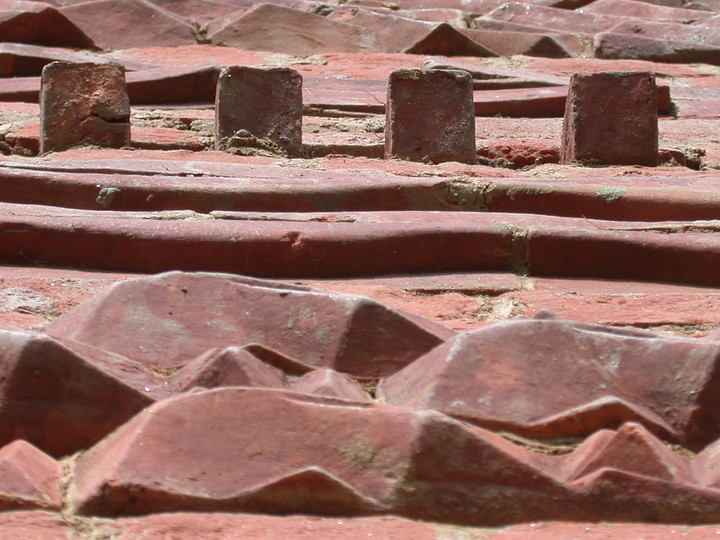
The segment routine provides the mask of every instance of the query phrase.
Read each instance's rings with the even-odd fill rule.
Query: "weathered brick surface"
[[[269,139],[291,155],[300,155],[302,145],[302,76],[291,68],[273,68],[265,69],[237,66],[233,66],[223,69],[218,80],[216,100],[216,146],[219,150],[228,146],[227,139],[236,136],[243,138]]]
[[[61,490],[62,466],[49,456],[25,441],[18,439],[0,449],[0,510],[41,508],[59,510],[61,503]]]
[[[120,65],[54,62],[43,68],[40,100],[41,116],[41,136],[40,149],[42,153],[64,150],[77,145],[93,145],[117,148],[126,146],[130,143],[129,104],[123,69]]]
[[[644,72],[601,72],[597,73],[577,73],[572,76],[566,107],[561,143],[561,162],[568,163],[575,161],[595,163],[656,166],[658,162],[658,145],[657,92],[654,74]]]
[[[436,162],[452,161],[475,162],[475,132],[472,87],[472,78],[467,72],[451,70],[410,70],[400,69],[390,74],[386,111],[386,128],[385,151],[386,158],[395,158]]]

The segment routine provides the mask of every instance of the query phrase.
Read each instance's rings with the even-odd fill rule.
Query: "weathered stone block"
[[[123,67],[115,64],[102,64],[53,62],[43,68],[40,99],[41,119],[41,134],[40,149],[42,153],[62,150],[78,145],[95,145],[104,147],[117,148],[128,145],[130,141],[130,126],[129,122],[130,110]]]
[[[657,91],[654,74],[647,72],[604,72],[600,73],[577,73],[572,76],[565,112],[561,144],[561,162],[585,161],[607,164],[656,166],[658,162],[658,146]]]
[[[472,81],[470,74],[464,71],[446,70],[412,70],[400,69],[390,74],[386,111],[386,119],[385,157],[437,162],[454,161],[473,163],[476,159],[475,148],[475,132]]]
[[[267,69],[238,66],[232,66],[222,70],[218,81],[216,99],[216,148],[221,149],[228,147],[228,139],[241,133],[239,137],[243,139],[264,139],[276,144],[290,155],[300,155],[302,145],[302,76],[297,72],[289,68],[273,68]]]

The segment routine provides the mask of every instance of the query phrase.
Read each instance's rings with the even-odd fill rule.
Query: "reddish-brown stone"
[[[498,56],[495,52],[481,45],[464,35],[451,25],[441,21],[437,23],[427,22],[391,15],[354,7],[339,7],[330,14],[328,18],[363,27],[376,33],[378,42],[376,50],[387,52],[403,52],[417,54],[456,56],[474,56],[487,57]]]
[[[572,487],[579,496],[593,500],[595,507],[599,508],[619,521],[651,521],[669,523],[708,523],[717,521],[717,510],[720,503],[720,490],[703,488],[693,484],[683,484],[610,468],[603,468],[574,482]]]
[[[593,35],[599,31],[608,30],[625,20],[624,17],[587,13],[580,11],[561,9],[536,5],[529,3],[512,2],[501,5],[486,15],[486,18],[515,24],[528,25],[551,30],[558,30],[564,32],[571,31],[575,33]]]
[[[222,70],[218,80],[215,104],[216,115],[215,122],[216,149],[229,149],[233,144],[233,137],[271,140],[291,156],[299,156],[302,151],[302,76],[295,70],[288,68],[257,68],[233,66]]]
[[[712,12],[693,9],[686,9],[657,5],[649,2],[633,0],[595,0],[583,8],[584,13],[594,13],[606,15],[614,15],[631,18],[647,19],[657,21],[666,21],[686,24],[699,22],[713,16]]]
[[[530,24],[520,24],[512,22],[492,19],[481,17],[473,20],[470,25],[471,29],[488,31],[509,32],[525,34],[539,34],[551,37],[574,55],[581,56],[584,52],[585,47],[584,41],[587,37],[580,34],[572,33],[573,29],[571,26],[565,31],[561,31],[552,29],[548,29]]]
[[[52,458],[25,441],[17,440],[0,449],[0,508],[4,511],[12,509],[23,509],[42,508],[59,510],[61,503],[61,481],[63,473],[61,465]]]
[[[529,231],[527,238],[528,270],[533,276],[578,276],[641,281],[648,281],[705,285],[720,285],[720,277],[715,270],[720,262],[720,239],[714,235],[695,232],[687,232],[681,235],[642,231],[631,231],[587,230],[560,228],[536,229]],[[603,192],[604,197],[611,196],[618,191],[611,190]]]
[[[209,37],[212,43],[251,50],[272,51],[302,56],[326,52],[370,52],[375,49],[377,40],[375,33],[359,26],[330,20],[323,16],[273,4],[259,4],[240,16],[227,22],[223,27],[211,33]]]
[[[122,66],[111,64],[79,64],[60,62],[53,62],[43,69],[40,101],[41,115],[41,130],[40,151],[44,153],[64,150],[71,147],[84,144],[111,147],[125,147],[130,143],[129,105],[124,75]]]
[[[133,47],[172,46],[196,43],[193,26],[186,20],[157,7],[153,3],[142,0],[95,0],[60,8],[61,13],[91,37],[96,45],[104,49],[125,49]]]
[[[325,370],[317,370],[309,373],[291,384],[291,389],[295,391],[309,394],[332,397],[357,401],[371,401],[366,391],[357,383],[348,377],[334,370],[327,369]]]
[[[693,459],[691,463],[693,471],[699,484],[705,487],[711,488],[720,489],[720,440],[718,440],[708,446]],[[715,341],[720,342],[720,336],[712,336],[711,341]]]
[[[40,76],[44,66],[54,61],[103,63],[107,61],[101,56],[55,48],[17,43],[0,43],[0,77],[19,77]]]
[[[435,163],[444,161],[475,162],[475,127],[472,94],[472,78],[467,72],[448,70],[396,70],[390,76],[388,87],[385,151],[386,158],[394,158],[431,161]]]
[[[284,388],[288,385],[282,372],[275,368],[264,363],[250,352],[238,347],[229,347],[222,350],[214,349],[206,352],[188,363],[174,374],[169,383],[173,390],[179,392],[186,391],[195,388],[214,388],[224,386],[244,386],[251,387]]]
[[[522,55],[554,58],[573,57],[575,53],[559,42],[551,35],[536,33],[473,29],[467,29],[461,31],[475,41],[502,56]]]
[[[485,427],[515,432],[527,436],[550,439],[567,436],[585,436],[600,428],[615,426],[627,421],[639,422],[658,435],[697,448],[717,439],[715,373],[720,351],[716,344],[664,337],[641,331],[608,329],[604,327],[559,320],[531,320],[506,322],[456,336],[381,383],[377,393],[384,401],[398,405],[431,408]]]
[[[561,144],[561,159],[563,163],[580,162],[656,166],[658,162],[658,145],[657,92],[654,74],[641,72],[603,72],[599,73],[577,73],[572,76],[566,107]]]
[[[531,88],[488,90],[475,91],[473,95],[475,116],[494,116],[499,115],[509,117],[560,117],[565,109],[568,92],[567,87],[561,86],[549,86],[538,88]]]
[[[63,456],[91,446],[154,400],[150,397],[151,389],[135,389],[118,376],[117,370],[122,371],[122,366],[108,367],[89,360],[47,337],[15,332],[0,332],[0,356],[2,360],[1,412],[3,420],[0,432],[0,443],[8,443],[17,439],[24,439],[53,456]]]
[[[52,335],[77,340],[120,354],[146,365],[172,369],[181,367],[210,349],[227,346],[260,343],[314,367],[329,367],[360,376],[380,376],[395,372],[443,341],[427,328],[422,328],[397,312],[367,298],[318,292],[312,289],[240,277],[205,274],[186,274],[177,272],[120,283],[54,322],[47,330]],[[126,335],[134,335],[130,342]]]
[[[205,540],[225,540],[241,534],[245,540],[281,540],[291,538],[295,540],[359,540],[373,537],[391,540],[445,540],[458,537],[479,538],[485,540],[555,540],[559,539],[606,540],[626,540],[630,539],[665,540],[672,538],[685,538],[691,540],[708,540],[717,536],[717,525],[692,526],[686,525],[665,525],[645,523],[535,522],[496,528],[479,528],[414,521],[393,516],[325,518],[310,516],[275,516],[235,513],[185,513],[179,512],[97,522],[92,530],[100,537],[104,535],[120,540],[166,540],[170,537],[176,540],[190,540],[198,538]],[[30,526],[34,512],[3,514],[7,517],[0,521],[0,533],[9,540],[27,540],[27,535],[5,536],[7,532],[25,522]],[[42,536],[51,540],[57,537]],[[48,522],[53,518],[46,516]]]
[[[87,35],[56,8],[44,2],[7,0],[3,0],[0,4],[0,35],[3,42],[13,42],[74,48],[92,48],[96,45]]]
[[[5,540],[26,540],[33,538],[48,540],[72,540],[76,536],[72,526],[60,514],[52,514],[40,511],[21,511],[17,512],[8,512],[0,513],[0,536]]]
[[[75,213],[52,210],[52,217],[38,208],[26,208],[25,215],[0,215],[3,241],[0,245],[0,258],[6,262],[42,261],[46,264],[71,265],[98,269],[143,272],[161,272],[179,268],[189,271],[229,272],[256,276],[321,278],[426,272],[491,271],[505,270],[513,265],[512,231],[492,223],[474,223],[469,214],[465,218],[445,216],[442,222],[427,221],[430,216],[416,214],[410,222],[385,219],[369,223],[314,221],[294,222],[283,219],[252,221],[237,219],[195,220],[186,215],[167,220],[167,216],[154,216],[152,229],[147,228],[148,219],[129,219],[125,216],[91,214],[80,217]],[[109,203],[118,192],[107,189],[99,194],[101,203]],[[719,278],[702,269],[696,279]],[[720,255],[720,250],[711,249],[707,256],[711,260]]]
[[[152,0],[152,4],[165,10],[198,23],[201,25],[209,23],[211,20],[228,15],[238,9],[237,2],[229,2],[209,0]]]
[[[215,97],[219,71],[218,67],[214,65],[176,66],[135,71],[126,73],[128,97],[132,104],[196,103],[213,103]],[[167,88],[173,88],[170,93]]]
[[[496,57],[498,53],[465,35],[450,25],[443,23],[437,25],[433,25],[426,29],[423,35],[413,40],[407,40],[405,46],[401,48],[400,52],[415,54],[457,56]]]
[[[583,514],[570,506],[570,493],[558,482],[531,463],[530,453],[487,431],[473,429],[436,413],[310,396],[286,391],[229,388],[179,395],[148,409],[79,459],[74,471],[75,482],[70,491],[74,510],[83,514],[110,515],[182,510],[257,511],[265,513],[309,513],[325,515],[366,515],[383,511],[415,518],[474,524],[503,523],[517,519],[518,508],[529,520]]]
[[[594,36],[594,54],[597,58],[610,59],[635,59],[671,63],[699,63],[718,64],[720,56],[720,44],[706,43],[704,38],[699,38],[703,43],[687,41],[648,37],[641,34],[625,33],[613,29],[609,32],[599,33]]]
[[[40,91],[40,77],[16,77],[18,78],[0,79],[0,101],[39,103]]]
[[[563,477],[568,481],[572,482],[602,469],[610,468],[673,482],[695,484],[695,478],[688,458],[675,452],[639,424],[628,422],[615,433],[602,430],[593,434],[587,439],[564,460],[563,466],[564,472]]]

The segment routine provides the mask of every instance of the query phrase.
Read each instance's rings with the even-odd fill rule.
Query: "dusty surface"
[[[61,0],[50,5],[9,3],[0,18],[0,63],[0,517],[1,538],[501,538],[715,538],[720,532],[717,359],[720,334],[720,80],[717,1],[660,5],[634,0],[595,0],[575,10],[563,3],[421,2],[330,4],[286,1],[274,6],[210,1],[127,3],[106,0],[80,5]],[[651,71],[658,82],[658,166],[559,163],[569,78],[576,72]],[[466,70],[472,77],[477,162],[384,159],[388,78],[394,70],[433,67]],[[123,64],[130,104],[130,143],[124,148],[79,147],[41,155],[40,78],[42,67],[53,60]],[[302,146],[288,157],[239,132],[239,148],[216,152],[215,86],[221,66],[292,68],[302,76]],[[255,106],[271,111],[274,93],[264,89]],[[414,111],[442,125],[437,107]]]

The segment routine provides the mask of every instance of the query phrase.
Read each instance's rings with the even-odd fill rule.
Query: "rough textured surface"
[[[399,70],[391,73],[388,88],[385,151],[385,157],[428,161],[436,163],[446,161],[475,162],[474,128],[474,116],[472,107],[471,78],[466,72],[447,70]]]
[[[714,395],[713,384],[719,351],[712,343],[696,343],[691,340],[668,339],[638,331],[605,330],[601,327],[551,319],[507,322],[457,336],[382,383],[378,395],[387,402],[399,405],[431,408],[477,424],[534,438],[551,439],[588,435],[601,428],[613,427],[630,420],[638,421],[660,436],[696,449],[701,448],[719,436],[711,432],[715,405],[696,401]]]
[[[129,105],[123,69],[118,65],[58,62],[54,62],[44,68],[42,74],[42,87],[40,99],[41,123],[40,152],[44,153],[63,150],[78,145],[94,145],[119,148],[128,145],[130,140]]]
[[[63,473],[61,465],[50,457],[26,442],[19,439],[0,449],[0,507],[3,511],[19,509],[28,509],[39,508],[59,510],[61,503],[61,481]]]
[[[181,368],[197,356],[217,347],[259,343],[312,366],[331,367],[356,375],[377,376],[393,373],[443,341],[439,334],[443,329],[426,322],[422,327],[398,312],[363,297],[324,293],[307,288],[230,276],[177,273],[121,283],[51,325],[49,334],[62,339],[69,338],[108,350],[149,366],[167,369]],[[132,343],[125,338],[126,334],[135,336]]]
[[[91,48],[95,45],[92,39],[60,12],[55,6],[42,2],[6,0],[0,4],[0,34],[4,42],[10,42],[73,48]]]
[[[647,73],[613,72],[609,73],[576,73],[571,79],[561,143],[560,158],[562,163],[579,162],[606,164],[655,166],[658,162],[657,92],[654,75]]]
[[[0,441],[7,444],[17,439],[26,440],[45,452],[57,457],[68,455],[92,444],[126,421],[152,401],[149,387],[134,388],[124,380],[120,373],[133,370],[133,365],[123,365],[121,358],[109,358],[101,352],[94,359],[81,355],[45,336],[0,330],[0,344],[2,356],[2,413],[3,419]]]
[[[720,530],[716,368],[720,331],[720,197],[718,0],[589,1],[397,0],[394,4],[291,1],[261,6],[253,0],[49,0],[53,4],[0,0],[1,37],[0,70],[0,477],[0,537],[65,539],[386,538],[624,539],[715,538]],[[574,100],[569,81],[575,73],[653,73],[656,88],[658,166],[561,163],[562,116]],[[132,132],[127,149],[81,147],[40,155],[40,71],[52,61],[122,66],[126,74]],[[384,159],[390,74],[397,70],[459,70],[469,81],[471,132],[455,150],[474,144],[463,162]],[[228,66],[292,70],[302,76],[301,145],[293,156],[250,132],[230,152],[216,151],[215,101],[219,71]],[[412,130],[449,107],[447,103],[411,109]],[[85,17],[100,50],[58,10]],[[594,128],[629,116],[627,109],[608,105]],[[279,112],[279,99],[245,98],[258,110]],[[447,146],[448,140],[432,123],[428,141]]]
[[[302,146],[302,76],[295,71],[287,68],[262,69],[234,66],[224,69],[219,75],[215,105],[215,140],[217,149],[234,150],[241,150],[244,145],[249,148],[257,147],[258,139],[269,141],[291,156],[300,156]],[[268,150],[272,153],[272,146],[267,146]]]

